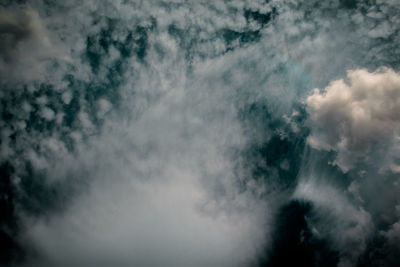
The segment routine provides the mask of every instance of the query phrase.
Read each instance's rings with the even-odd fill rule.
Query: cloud
[[[6,41],[0,45],[0,73],[4,87],[0,93],[2,108],[0,160],[12,166],[9,177],[16,195],[11,201],[21,226],[15,238],[27,249],[27,266],[32,266],[34,260],[29,253],[31,247],[36,250],[38,266],[99,265],[101,260],[105,266],[124,265],[185,266],[248,266],[269,249],[273,218],[280,206],[285,204],[298,179],[297,174],[303,155],[305,129],[302,112],[292,112],[293,104],[310,89],[341,75],[344,70],[355,65],[372,66],[390,63],[398,48],[390,46],[398,36],[397,8],[383,2],[371,7],[358,3],[350,10],[341,5],[342,1],[303,1],[215,1],[88,1],[59,2],[36,1],[30,6],[13,6],[1,9],[0,34]],[[315,203],[315,211],[331,229],[311,219],[309,223],[343,252],[343,261],[353,262],[367,242],[372,213],[367,209],[366,191],[361,182],[349,186],[349,191],[360,203],[353,204],[335,186],[311,185],[314,189],[306,191],[302,183],[294,197]],[[323,149],[340,149],[336,143],[327,145],[322,119],[312,119],[313,137]],[[378,141],[368,136],[369,146],[346,146],[345,150],[363,158]],[[385,156],[391,160],[387,168],[398,170],[395,145]],[[399,139],[375,130],[393,144]],[[340,232],[336,237],[331,228]],[[385,38],[392,42],[380,43]]]
[[[326,181],[318,181],[315,179],[311,178],[309,179],[303,179],[299,184],[294,193],[293,198],[298,200],[309,201],[312,203],[313,211],[306,219],[308,226],[311,230],[316,238],[323,238],[330,241],[329,243],[332,248],[339,252],[340,258],[338,266],[353,266],[357,264],[359,258],[365,251],[375,229],[371,214],[362,207],[357,206],[349,201],[344,194]]]
[[[400,221],[394,224],[390,227],[388,231],[384,232],[382,232],[383,236],[387,238],[386,251],[384,251],[388,254],[386,255],[388,262],[394,265],[399,262],[398,261],[397,255],[399,254],[400,250]]]
[[[127,122],[125,117],[108,120],[97,137],[93,137],[73,162],[76,166],[73,175],[89,181],[90,185],[86,192],[74,199],[72,204],[60,214],[55,214],[48,218],[26,218],[27,237],[37,250],[49,261],[49,266],[98,265],[100,261],[106,266],[132,265],[169,266],[245,266],[255,260],[264,248],[268,231],[267,201],[261,197],[262,192],[248,191],[240,191],[236,184],[236,178],[233,172],[235,163],[228,152],[230,148],[240,148],[244,143],[240,124],[235,118],[236,110],[228,102],[225,95],[219,95],[221,88],[212,92],[204,93],[207,89],[202,81],[186,81],[186,87],[167,87],[168,93],[161,97],[137,119]],[[135,81],[138,86],[151,86],[146,78]],[[62,177],[65,170],[58,167],[54,174]],[[49,141],[49,148],[59,150],[59,145]],[[263,183],[259,183],[251,189],[261,191]],[[171,76],[171,80],[188,78]],[[60,234],[64,241],[59,243]],[[37,165],[43,168],[41,160]],[[84,169],[89,171],[86,178]],[[136,110],[131,108],[132,116]]]
[[[267,62],[262,62],[256,65],[257,72],[248,72],[246,65],[251,65],[259,56],[267,52],[267,48],[261,45],[252,49],[244,48],[219,58],[203,61],[197,60],[192,63],[195,75],[188,72],[184,52],[178,48],[175,38],[166,34],[160,35],[151,36],[147,45],[146,64],[141,64],[137,57],[120,59],[128,65],[127,71],[121,74],[123,81],[120,87],[111,87],[113,95],[119,93],[123,96],[120,102],[113,102],[107,93],[96,99],[79,98],[80,108],[76,115],[77,120],[73,130],[66,127],[53,129],[51,141],[45,142],[38,135],[39,149],[30,151],[26,157],[41,173],[45,173],[45,182],[57,188],[65,181],[73,187],[79,187],[78,194],[65,204],[62,209],[42,217],[24,216],[23,225],[25,237],[42,257],[39,261],[41,266],[99,265],[101,260],[105,266],[127,265],[168,266],[245,266],[257,260],[259,254],[265,249],[269,232],[268,199],[264,197],[265,185],[263,181],[254,182],[250,176],[240,177],[247,185],[247,191],[237,187],[238,177],[234,174],[236,159],[230,151],[243,149],[247,142],[238,119],[236,103],[250,101],[239,93],[242,85],[246,83],[250,93],[256,94],[259,85],[265,82],[261,71]],[[59,94],[59,107],[72,105],[77,100],[71,89]],[[73,151],[68,150],[64,137],[56,134],[63,131],[84,137],[76,140]],[[44,107],[53,103],[51,97],[38,99],[42,114],[45,118],[54,120],[55,114],[50,115]],[[107,68],[100,66],[98,76],[93,75],[97,85],[106,80]],[[107,67],[116,61],[105,53],[101,58]],[[235,74],[234,80],[225,81],[220,77]],[[96,124],[96,118],[104,119],[104,125]],[[168,56],[159,55],[159,50],[165,50]],[[91,84],[81,90],[90,95],[87,91]],[[69,194],[61,187],[61,194]],[[65,242],[58,242],[61,234]],[[246,58],[249,51],[255,55]],[[54,107],[54,113],[61,113]],[[263,94],[270,93],[266,88]],[[282,94],[278,89],[275,94]],[[53,155],[66,156],[58,158]]]
[[[398,149],[398,143],[400,124],[400,82],[400,75],[390,68],[383,68],[372,73],[365,69],[349,70],[347,76],[348,82],[342,79],[331,82],[324,90],[315,89],[307,98],[305,102],[310,116],[309,122],[312,129],[312,134],[308,140],[310,145],[317,149],[337,151],[337,158],[335,163],[345,172],[352,168],[359,160],[365,159],[374,148],[379,145],[395,146],[390,149]],[[391,170],[396,171],[396,165],[392,165]]]
[[[36,222],[29,232],[28,237],[35,242],[35,247],[44,255],[50,266],[129,266],[133,265],[158,266],[245,266],[252,261],[262,247],[257,247],[264,233],[260,224],[257,228],[253,227],[262,222],[262,218],[254,217],[253,211],[223,215],[218,212],[214,217],[200,211],[199,207],[207,196],[196,182],[193,171],[172,170],[168,172],[164,171],[158,178],[164,181],[136,181],[142,177],[124,177],[124,181],[114,173],[109,173],[110,177],[104,177],[111,180],[102,185],[98,183],[93,184],[89,194],[80,198],[61,216],[52,216],[51,220]],[[256,209],[262,214],[264,209]],[[59,242],[61,237],[64,242]]]
[[[46,64],[51,59],[59,59],[68,60],[68,56],[65,49],[50,34],[36,10],[28,6],[13,6],[8,8],[0,7],[0,34],[2,41],[0,45],[0,76],[4,84],[7,84],[24,81],[31,81],[46,76]]]
[[[400,74],[389,68],[381,68],[371,73],[366,69],[348,70],[346,79],[334,80],[322,90],[315,89],[306,98],[305,103],[308,114],[307,123],[311,133],[307,140],[309,145],[316,150],[310,152],[319,155],[324,152],[334,152],[329,163],[338,166],[342,173],[338,174],[332,169],[315,165],[315,169],[303,177],[295,193],[295,197],[301,196],[315,204],[317,217],[311,217],[309,222],[317,230],[317,234],[326,236],[340,253],[342,266],[352,266],[361,262],[379,261],[388,264],[395,264],[394,254],[399,250],[394,241],[397,235],[396,224],[399,218],[396,209],[399,202],[398,191],[398,162],[400,120],[398,115],[400,111]]]

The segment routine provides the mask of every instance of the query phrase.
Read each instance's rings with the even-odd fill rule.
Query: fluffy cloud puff
[[[349,70],[347,80],[342,79],[333,81],[323,90],[316,89],[305,99],[313,132],[308,140],[310,145],[317,149],[332,150],[337,152],[336,164],[345,172],[352,168],[359,159],[365,159],[378,146],[391,145],[395,150],[398,144],[400,121],[400,74],[389,68],[383,68],[371,73],[365,69]],[[397,172],[398,166],[394,163],[395,159],[391,159],[389,166],[392,171]]]

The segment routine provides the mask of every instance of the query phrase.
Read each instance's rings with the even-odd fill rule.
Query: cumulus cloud
[[[312,147],[325,150],[332,150],[338,153],[335,163],[345,172],[352,168],[358,159],[365,159],[374,147],[384,144],[397,147],[400,124],[400,75],[390,68],[383,68],[375,72],[370,72],[364,69],[349,70],[346,81],[342,79],[331,82],[324,90],[315,89],[305,100],[310,118],[310,124],[313,132],[308,141]],[[391,165],[391,170],[396,171],[396,165]]]
[[[398,220],[396,209],[399,202],[397,191],[398,179],[397,175],[400,123],[400,74],[389,68],[381,68],[373,72],[363,69],[349,70],[345,79],[335,80],[322,90],[314,89],[305,100],[306,107],[309,117],[307,118],[311,133],[307,140],[309,145],[320,153],[324,151],[333,151],[333,162],[329,163],[337,165],[347,178],[346,187],[341,184],[342,176],[329,171],[318,171],[304,176],[294,196],[302,196],[314,203],[319,217],[316,221],[309,220],[310,225],[316,226],[319,235],[324,232],[341,253],[340,265],[353,266],[361,261],[371,261],[370,257],[392,265],[396,261],[392,256],[399,250],[392,240],[396,238],[396,224]],[[380,239],[382,248],[380,257],[370,255],[378,251],[376,239]],[[330,221],[339,220],[332,224],[320,218],[326,218],[334,214]],[[331,225],[324,229],[323,224]],[[313,177],[319,177],[317,183]]]

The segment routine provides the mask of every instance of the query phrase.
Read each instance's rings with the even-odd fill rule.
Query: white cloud
[[[61,97],[64,103],[67,105],[71,102],[72,98],[72,92],[69,90],[68,90],[64,92]]]
[[[55,112],[51,109],[46,107],[44,107],[41,112],[41,116],[45,119],[49,121],[53,120],[55,116]]]
[[[338,155],[335,163],[345,172],[352,168],[358,159],[364,159],[375,146],[385,144],[394,145],[398,137],[400,125],[400,75],[393,70],[387,68],[383,68],[375,72],[370,72],[364,69],[360,69],[348,71],[348,82],[342,79],[331,82],[324,90],[315,89],[306,99],[307,110],[310,116],[309,122],[312,129],[312,134],[309,138],[309,143],[313,148],[336,151]]]
[[[30,231],[30,235],[40,250],[54,266],[90,266],[100,261],[107,266],[143,265],[160,266],[242,266],[247,264],[261,248],[256,246],[264,233],[260,224],[258,233],[254,225],[263,222],[249,211],[240,214],[210,216],[199,211],[196,207],[206,196],[196,181],[196,172],[170,169],[161,173],[163,181],[146,180],[138,181],[136,177],[104,177],[110,181],[97,182],[92,186],[88,195],[75,200],[75,204],[60,216],[52,216],[51,220],[38,222]],[[122,173],[122,175],[135,175],[135,173]],[[61,237],[64,242],[59,242]]]

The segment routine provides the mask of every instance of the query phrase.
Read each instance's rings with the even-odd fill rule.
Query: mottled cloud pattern
[[[400,4],[396,1],[329,0],[325,1],[257,0],[213,1],[77,1],[5,1],[0,1],[0,265],[21,267],[106,266],[183,266],[187,267],[222,266],[399,266],[400,210],[400,73]]]

